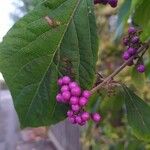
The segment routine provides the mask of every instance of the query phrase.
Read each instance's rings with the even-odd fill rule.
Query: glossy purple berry
[[[80,96],[81,92],[80,86],[79,88],[78,86],[71,89],[71,94],[74,96]]]
[[[62,79],[63,84],[69,84],[71,80],[70,77],[66,76],[65,75]]]
[[[81,106],[85,106],[87,104],[88,100],[87,98],[83,97],[82,96],[79,100],[79,105]]]
[[[63,100],[63,98],[61,94],[59,94],[61,93],[57,94],[56,98],[57,102],[62,102]]]
[[[80,116],[76,116],[75,119],[76,123],[78,123],[78,124],[82,123],[82,120]]]
[[[78,105],[72,105],[71,108],[74,112],[78,112],[80,110],[80,106]]]
[[[59,79],[58,79],[57,83],[60,87],[63,83],[62,78],[61,78]]]
[[[128,60],[130,58],[130,54],[126,51],[122,54],[124,55],[122,56],[124,60]]]
[[[70,90],[71,89],[77,87],[79,85],[75,82],[70,82],[69,85]]]
[[[68,110],[67,115],[68,117],[72,117],[73,115],[73,111],[72,110]]]
[[[96,113],[92,114],[92,120],[97,123],[100,122],[101,118],[100,114]]]
[[[68,102],[70,98],[71,95],[69,91],[64,91],[62,94],[62,95],[64,102]]]
[[[114,7],[113,8],[117,6],[118,0],[109,0],[108,3],[112,6],[110,7]]]
[[[137,50],[135,48],[129,47],[127,51],[129,54],[131,56],[137,53],[136,52]]]
[[[141,64],[137,66],[137,70],[140,74],[141,73],[145,72],[145,66],[142,64]]]
[[[90,119],[90,114],[87,112],[83,112],[81,115],[82,120],[85,121],[86,121]]]
[[[131,41],[134,45],[135,44],[139,42],[139,37],[138,36],[134,36]]]
[[[91,92],[87,90],[85,90],[84,92],[83,90],[82,96],[88,99],[91,95]]]
[[[61,88],[61,92],[69,91],[69,87],[67,85],[63,85]]]
[[[74,96],[73,95],[70,99],[70,104],[73,105],[77,105],[79,101],[79,98]]]
[[[129,27],[128,32],[129,34],[133,34],[136,33],[136,29],[133,27]]]
[[[75,124],[76,123],[75,118],[76,117],[68,117],[68,120],[73,124]]]

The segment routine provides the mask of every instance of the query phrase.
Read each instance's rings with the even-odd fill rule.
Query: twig
[[[106,82],[108,82],[112,79],[126,67],[129,63],[130,62],[135,58],[135,55],[131,57],[120,66],[110,75],[103,80],[103,82],[102,82],[91,90],[92,95],[94,93],[101,88],[106,84],[108,83]],[[148,42],[143,45],[138,49],[137,54],[141,53],[143,50],[147,50],[150,45],[150,39]]]

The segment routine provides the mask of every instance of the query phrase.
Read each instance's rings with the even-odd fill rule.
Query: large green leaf
[[[126,23],[127,23],[127,19],[129,18],[130,12],[132,1],[133,0],[125,0],[121,7],[119,8],[118,15],[117,24],[117,28],[115,34],[115,40],[118,40],[121,36],[123,32],[123,29]]]
[[[94,80],[95,66],[97,58],[97,40],[95,19],[93,11],[93,4],[91,0],[46,0],[15,24],[12,29],[8,32],[0,46],[0,69],[10,89],[14,102],[22,127],[31,126],[35,126],[49,125],[57,122],[65,118],[66,114],[66,107],[63,105],[57,104],[55,98],[58,88],[56,83],[57,79],[60,74],[68,74],[78,81],[83,88],[91,88]],[[44,16],[49,16],[49,25]]]
[[[150,6],[150,2],[147,0],[142,0],[138,2],[135,10],[134,19],[135,23],[141,27],[143,31],[143,34],[142,32],[141,37],[143,41],[149,39],[150,37],[150,18],[148,14],[149,14]]]
[[[135,94],[128,88],[125,86],[123,86],[125,102],[127,111],[127,114],[128,122],[132,129],[134,134],[140,139],[147,141],[150,141],[150,110],[150,106],[148,105],[140,98]]]

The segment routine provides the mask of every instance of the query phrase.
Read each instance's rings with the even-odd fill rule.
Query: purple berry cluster
[[[60,86],[60,90],[56,97],[57,102],[62,103],[69,104],[70,108],[67,113],[68,120],[73,124],[77,124],[82,126],[86,124],[87,121],[91,118],[94,122],[98,123],[101,119],[101,116],[97,113],[90,114],[90,113],[85,111],[85,107],[87,104],[91,95],[91,92],[87,90],[83,90],[83,92],[80,87],[77,83],[77,82],[72,81],[69,76],[63,76],[62,78],[58,79],[58,85]]]
[[[94,4],[103,4],[104,5],[108,4],[112,7],[115,8],[117,6],[118,0],[94,0]]]
[[[128,32],[128,36],[123,39],[123,43],[125,47],[126,45],[126,50],[124,52],[122,56],[122,58],[126,61],[131,57],[135,55],[135,56],[139,55],[137,54],[137,50],[141,47],[141,42],[139,36],[138,30],[137,29],[133,27],[129,27]],[[143,62],[138,61],[138,64],[136,64],[137,70],[140,74],[141,73],[145,72],[145,67],[143,63]],[[128,66],[132,66],[134,63],[132,59],[128,64]]]

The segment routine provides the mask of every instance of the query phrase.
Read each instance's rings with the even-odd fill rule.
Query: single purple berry
[[[80,86],[79,88],[78,86],[71,89],[71,94],[74,96],[80,96],[81,92]]]
[[[80,106],[78,105],[72,105],[71,108],[74,112],[78,112],[80,110]]]
[[[73,95],[70,99],[70,104],[73,105],[77,105],[79,101],[79,98],[74,96]]]
[[[63,98],[61,94],[59,94],[61,93],[57,94],[56,98],[57,102],[62,102],[63,100]]]
[[[72,117],[73,115],[73,111],[72,110],[68,110],[67,115],[68,117]]]
[[[71,95],[69,91],[66,91],[62,93],[62,95],[64,102],[69,102],[69,100]]]
[[[113,8],[117,6],[118,0],[109,0],[108,3],[112,6],[110,7],[114,7]]]
[[[138,36],[134,36],[131,41],[134,45],[135,44],[139,42],[139,37]]]
[[[69,87],[67,85],[63,85],[61,88],[61,92],[69,91]]]
[[[145,66],[142,64],[141,64],[137,66],[137,70],[140,74],[141,73],[145,72]]]
[[[133,27],[129,27],[128,32],[129,34],[133,34],[136,33],[136,29]]]
[[[76,123],[75,118],[76,117],[68,117],[68,120],[73,124],[75,124]]]
[[[70,77],[66,76],[65,75],[62,79],[63,84],[69,84],[71,80]]]
[[[82,96],[88,99],[91,95],[91,92],[87,90],[85,90],[84,92],[83,90]]]
[[[80,97],[79,102],[80,107],[81,106],[85,106],[87,104],[88,100],[88,99],[84,97]]]
[[[128,46],[129,42],[128,38],[124,38],[123,40],[123,44],[126,46]]]
[[[78,124],[82,123],[82,120],[80,116],[76,116],[75,119],[76,123],[78,123]]]
[[[82,120],[85,121],[89,120],[90,116],[91,115],[87,112],[83,112],[81,115]]]
[[[92,120],[97,123],[101,120],[101,118],[100,114],[96,113],[92,114]]]
[[[75,82],[70,82],[69,85],[70,90],[71,89],[77,87],[79,85]]]
[[[126,51],[122,54],[124,55],[122,56],[124,60],[128,60],[130,58],[130,54]]]
[[[63,83],[62,78],[61,78],[59,79],[58,79],[57,83],[60,87]]]
[[[135,52],[137,51],[136,48],[129,47],[127,51],[129,54],[131,56],[137,53]]]

